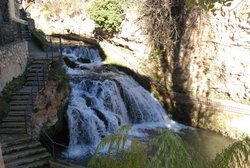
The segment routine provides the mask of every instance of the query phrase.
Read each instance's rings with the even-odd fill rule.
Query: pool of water
[[[200,154],[208,160],[211,160],[215,158],[216,156],[216,154],[221,153],[224,148],[228,147],[228,146],[236,141],[227,137],[226,137],[214,132],[202,129],[196,129],[192,130],[184,130],[186,131],[182,134],[180,134],[185,143],[193,148]]]

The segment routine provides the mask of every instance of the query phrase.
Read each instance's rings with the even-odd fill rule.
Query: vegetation
[[[93,4],[92,5],[89,10],[91,17],[95,22],[97,27],[109,32],[117,32],[120,30],[122,21],[123,19],[123,14],[122,5],[124,1],[112,0],[94,0]]]
[[[213,162],[212,161],[211,167],[214,168],[224,168],[235,167],[246,168],[250,167],[250,140],[249,138],[245,138],[244,140],[237,142],[236,142],[229,147],[224,150],[220,155],[219,153]]]
[[[0,120],[6,116],[9,109],[9,105],[6,101],[6,100],[3,99],[5,98],[0,97]]]
[[[85,11],[84,3],[88,1],[86,0],[74,0],[72,4],[72,1],[70,0],[40,0],[36,3],[39,3],[41,6],[41,11],[47,20],[49,20],[53,18],[60,18],[60,15],[64,14],[69,16],[72,17],[81,13],[84,11]]]
[[[9,109],[9,103],[11,100],[11,94],[15,91],[19,89],[25,84],[26,80],[25,73],[24,74],[18,77],[13,79],[13,80],[8,83],[7,83],[2,92],[0,96],[0,119],[6,116]]]
[[[23,74],[18,77],[13,79],[13,80],[6,84],[6,85],[2,92],[2,97],[4,97],[4,99],[8,102],[10,102],[11,98],[11,94],[15,91],[18,90],[25,84],[26,80],[26,75],[25,73]]]
[[[140,142],[134,139],[131,140],[131,144],[129,149],[125,149],[125,144],[128,139],[128,127],[124,127],[126,128],[122,128],[122,134],[108,136],[99,144],[97,148],[94,156],[90,162],[88,167],[95,168],[126,168],[161,168],[165,167],[170,168],[217,168],[240,167],[249,167],[250,163],[250,140],[248,137],[242,141],[237,142],[225,149],[222,153],[217,155],[215,159],[211,161],[206,160],[200,155],[192,149],[186,145],[178,135],[172,132],[168,131],[163,132],[158,136],[146,144]],[[108,151],[106,156],[98,156],[98,153],[103,149],[107,148],[108,145]]]

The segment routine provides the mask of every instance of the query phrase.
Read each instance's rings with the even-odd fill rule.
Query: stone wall
[[[204,128],[215,131],[234,138],[241,138],[244,134],[250,136],[249,124],[250,116],[250,107],[242,104],[250,104],[250,23],[250,5],[249,1],[243,0],[244,1],[234,0],[230,6],[223,6],[217,3],[214,10],[208,12],[196,7],[187,12],[186,28],[182,38],[179,59],[180,60],[178,70],[179,74],[175,75],[177,79],[176,85],[185,90],[186,96],[178,99],[170,99],[176,103],[174,108],[175,112],[175,118],[180,121],[195,126]],[[220,99],[217,101],[207,102],[208,99]]]
[[[218,98],[227,99],[242,103],[250,103],[250,82],[249,84],[250,76],[250,19],[249,15],[250,11],[250,2],[245,0],[243,1],[234,0],[231,6],[228,7],[217,4],[213,12],[206,12],[197,8],[189,12],[189,15],[186,26],[187,28],[183,37],[180,58],[180,60],[187,60],[185,64],[189,64],[185,67],[183,67],[183,71],[189,72],[189,76],[186,77],[185,86],[193,96],[200,96],[212,98]]]
[[[1,147],[1,142],[0,145],[0,166],[1,168],[5,168],[2,154]]]
[[[12,21],[11,22],[4,24],[0,25],[0,46],[16,41],[20,39],[22,39],[21,32],[21,25]]]
[[[0,3],[0,18],[1,16],[0,24],[1,22],[5,22],[9,21],[8,14],[8,0],[1,0]]]
[[[13,78],[18,76],[22,74],[24,71],[26,67],[28,54],[28,45],[26,41],[21,41],[17,42],[11,43],[2,47],[0,47],[0,91],[2,91],[2,90],[6,84],[6,83],[10,82]]]

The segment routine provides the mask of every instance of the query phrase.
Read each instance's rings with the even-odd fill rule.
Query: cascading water
[[[72,76],[71,85],[72,91],[67,113],[68,113],[70,140],[68,153],[70,157],[75,157],[83,155],[92,154],[102,138],[112,133],[116,133],[122,125],[130,125],[131,129],[130,133],[135,136],[145,136],[142,129],[153,129],[159,127],[167,127],[174,130],[179,130],[182,126],[169,119],[160,103],[146,90],[141,86],[131,77],[126,74],[104,65],[101,65],[101,59],[98,50],[90,49],[86,47],[82,47],[78,48],[68,48],[62,53],[77,65],[74,69],[68,67],[68,73]],[[88,59],[91,64],[83,63],[81,58]]]

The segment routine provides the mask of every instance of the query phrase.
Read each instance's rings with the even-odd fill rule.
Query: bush
[[[90,15],[93,20],[95,21],[97,29],[98,28],[100,28],[106,31],[111,32],[117,32],[120,30],[122,21],[123,20],[122,1],[114,0],[94,0],[93,4],[92,5],[89,10]]]
[[[0,120],[6,116],[8,112],[9,108],[9,104],[2,98],[0,96]]]

